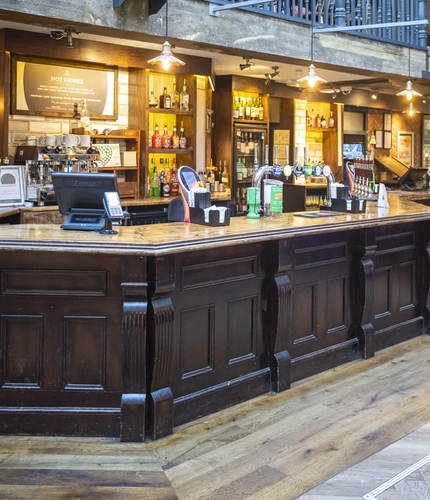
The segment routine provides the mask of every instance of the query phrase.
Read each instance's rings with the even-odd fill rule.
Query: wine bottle
[[[175,124],[173,128],[172,139],[172,143],[171,147],[176,149],[179,148],[180,140],[179,136],[177,133],[177,129]]]
[[[258,111],[259,109],[258,119],[261,121],[265,120],[264,119],[264,107],[263,105],[261,95],[259,98]]]
[[[152,177],[150,183],[150,196],[153,197],[159,197],[160,195],[160,180],[157,172],[157,168],[155,165],[153,168],[153,172]]]

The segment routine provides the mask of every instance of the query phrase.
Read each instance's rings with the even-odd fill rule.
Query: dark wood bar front
[[[123,441],[157,439],[170,434],[177,425],[270,391],[283,392],[295,381],[357,358],[368,359],[378,350],[428,332],[429,245],[430,209],[404,195],[389,195],[390,209],[382,209],[371,203],[366,213],[311,219],[285,213],[281,219],[232,218],[230,226],[216,227],[175,223],[120,228],[118,235],[65,231],[54,225],[0,225],[1,283],[0,308],[0,434],[120,436]]]

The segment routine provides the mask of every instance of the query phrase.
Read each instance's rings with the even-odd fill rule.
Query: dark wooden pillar
[[[123,392],[121,402],[121,424],[120,431],[121,441],[134,442],[143,442],[145,435],[146,403],[146,346],[147,314],[147,304],[146,259],[134,258],[128,258],[123,272],[124,280],[122,284],[123,306],[122,332],[123,346]]]
[[[288,240],[280,240],[278,249],[279,255],[278,266],[274,278],[274,285],[269,296],[269,306],[268,310],[269,314],[270,345],[269,350],[269,364],[271,371],[271,386],[273,391],[280,392],[290,388],[291,384],[291,360],[290,355],[287,349],[289,334],[290,323],[289,319],[290,315],[291,287],[287,272],[291,270],[292,264],[292,252]]]
[[[372,258],[375,254],[377,247],[375,241],[375,231],[373,228],[360,233],[363,239],[360,243],[358,240],[352,249],[352,271],[351,294],[352,316],[353,326],[357,337],[359,341],[359,345],[365,359],[373,357],[375,352],[375,344],[374,340],[375,333],[372,321],[373,309],[375,267]]]
[[[148,432],[151,439],[155,440],[173,433],[174,416],[173,411],[173,397],[170,380],[173,356],[173,338],[174,316],[173,306],[171,298],[166,295],[173,290],[175,282],[175,259],[172,255],[168,257],[159,257],[151,261],[150,286],[155,288],[151,295],[150,316],[150,325],[148,341],[148,346],[149,392],[150,390]]]
[[[10,53],[5,50],[5,45],[4,41],[5,35],[5,30],[0,30],[0,82],[1,80],[0,89],[0,158],[3,158],[8,155],[8,144],[10,105]]]

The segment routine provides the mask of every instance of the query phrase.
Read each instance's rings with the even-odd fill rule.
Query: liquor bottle
[[[169,135],[167,126],[165,123],[164,128],[164,132],[162,136],[161,137],[161,147],[164,148],[171,148],[171,136]]]
[[[176,149],[179,148],[180,140],[179,136],[177,133],[176,125],[174,125],[172,134],[171,141],[172,142],[171,147]]]
[[[70,133],[74,133],[74,129],[76,129],[80,128],[81,124],[81,116],[79,112],[79,105],[76,101],[74,104],[73,115],[71,121],[70,120],[69,131]]]
[[[316,126],[316,122],[315,118],[314,109],[312,108],[310,119],[310,126],[311,128],[315,128]]]
[[[325,120],[324,116],[321,116],[321,128],[326,128],[326,118]]]
[[[248,155],[250,154],[249,144],[250,140],[249,138],[251,134],[249,133],[247,133],[246,136],[245,150],[245,154]]]
[[[159,196],[163,197],[164,185],[165,187],[166,182],[165,177],[165,173],[163,169],[160,170],[159,181],[159,188],[160,192]]]
[[[321,118],[318,112],[315,119],[315,127],[317,128],[321,128]]]
[[[333,115],[333,111],[330,111],[330,116],[328,122],[328,127],[330,128],[334,128],[335,126],[335,121]]]
[[[189,95],[186,89],[186,79],[184,79],[183,88],[182,92],[180,94],[180,109],[186,111],[190,110],[189,109]]]
[[[246,148],[246,133],[242,133],[241,137],[240,152],[241,154],[245,154]]]
[[[162,93],[159,100],[159,107],[162,109],[170,109],[171,107],[171,99],[169,94],[167,94],[167,89],[168,88],[164,87],[163,91],[163,95]]]
[[[157,107],[158,103],[158,98],[154,95],[154,91],[153,90],[150,92],[149,103],[148,101],[149,107],[153,108]]]
[[[175,158],[174,160],[172,169],[172,173],[170,185],[170,193],[172,197],[178,196],[180,194],[179,191],[179,184],[177,178],[177,171],[175,166],[176,162]]]
[[[187,138],[185,137],[183,123],[181,120],[180,134],[179,141],[179,148],[182,149],[187,149]]]
[[[157,173],[157,168],[158,167],[154,166],[152,175],[150,183],[150,196],[153,197],[159,197],[160,195],[160,181],[159,177]]]
[[[154,132],[152,136],[152,148],[158,149],[162,147],[161,136],[159,133],[158,124],[156,121]]]
[[[258,119],[261,121],[265,120],[264,119],[264,107],[263,105],[261,95],[259,98],[259,102],[258,106],[259,114]]]
[[[251,118],[254,120],[258,120],[259,118],[259,110],[258,103],[256,98],[253,98],[252,101],[251,114]]]
[[[180,98],[179,93],[176,88],[176,77],[173,81],[173,88],[172,92],[170,96],[171,104],[171,109],[173,109],[175,110],[179,109],[180,102]]]
[[[82,107],[80,112],[81,118],[81,125],[84,129],[86,134],[90,134],[91,133],[91,129],[90,114],[87,106],[87,102],[84,98]]]
[[[238,155],[241,151],[241,131],[239,130],[237,130],[237,146],[236,144],[237,153]]]

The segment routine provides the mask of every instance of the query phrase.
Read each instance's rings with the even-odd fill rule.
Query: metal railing
[[[427,17],[427,0],[273,0],[266,2],[262,2],[252,6],[243,7],[244,9],[287,20],[307,24],[312,24],[312,15],[315,27],[357,27],[349,33],[377,40],[424,49],[427,45],[427,29],[425,24],[405,26],[400,24],[415,21],[424,21]],[[235,4],[238,9],[242,0],[213,0],[213,3],[224,5]],[[399,26],[386,27],[382,25],[390,23],[399,23]],[[380,24],[380,28],[374,26]]]

